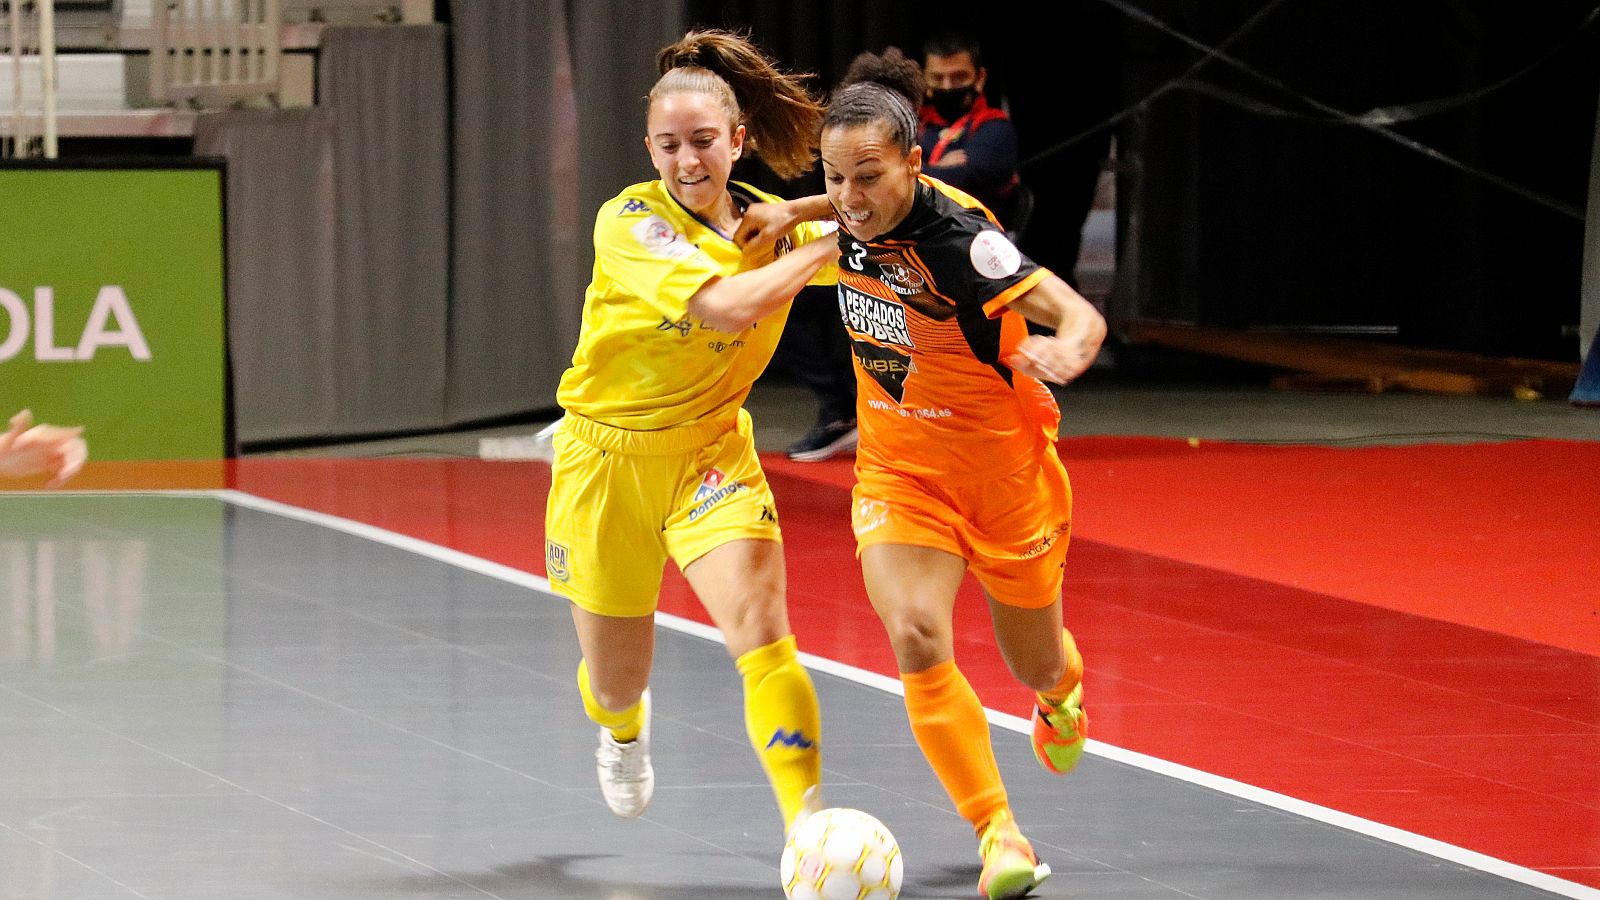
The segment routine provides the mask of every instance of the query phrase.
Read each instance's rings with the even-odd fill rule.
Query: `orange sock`
[[[1063,628],[1062,632],[1068,663],[1066,670],[1058,684],[1049,690],[1039,693],[1046,700],[1056,704],[1066,699],[1082,680],[1083,670],[1083,660],[1075,644],[1075,640],[1067,629]]]
[[[955,805],[959,814],[977,829],[996,812],[1007,807],[1008,800],[991,745],[989,728],[980,700],[952,659],[917,673],[901,673],[908,716],[915,737],[923,753]]]

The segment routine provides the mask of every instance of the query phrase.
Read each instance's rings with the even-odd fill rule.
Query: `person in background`
[[[81,469],[87,459],[87,446],[80,427],[64,427],[46,424],[34,424],[31,411],[23,410],[10,418],[8,430],[0,438],[0,477],[25,478],[43,475],[50,477],[47,486],[56,487],[63,484]]]
[[[918,138],[925,173],[974,196],[995,214],[1004,228],[1012,229],[1018,189],[1018,135],[1006,111],[990,105],[984,92],[989,77],[978,41],[964,32],[947,32],[933,37],[924,44],[922,65],[926,87],[919,113],[921,127]]]
[[[817,416],[811,429],[787,448],[786,457],[797,462],[820,462],[854,451],[858,441],[855,407],[856,393],[848,340],[836,311],[832,286],[809,286],[798,298],[773,361],[807,388],[818,402]]]

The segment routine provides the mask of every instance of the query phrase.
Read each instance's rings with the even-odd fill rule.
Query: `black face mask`
[[[975,102],[978,93],[975,85],[969,85],[964,87],[940,89],[930,89],[928,96],[928,102],[941,118],[952,124],[963,115],[970,110]]]

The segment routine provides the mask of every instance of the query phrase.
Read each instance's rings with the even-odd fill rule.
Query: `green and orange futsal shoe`
[[[1083,690],[1081,682],[1065,699],[1057,703],[1037,695],[1033,715],[1032,744],[1035,755],[1042,767],[1053,774],[1063,775],[1071,771],[1078,763],[1083,753],[1087,730],[1087,717],[1082,704]]]
[[[1052,873],[1049,866],[1038,862],[1031,845],[1022,834],[1009,810],[1003,810],[994,815],[982,828],[980,836],[980,852],[984,863],[978,887],[980,893],[990,900],[1015,900],[1026,896]]]

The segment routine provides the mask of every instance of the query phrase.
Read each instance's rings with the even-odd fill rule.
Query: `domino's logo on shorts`
[[[547,539],[546,544],[546,568],[547,576],[550,580],[565,583],[570,580],[569,557],[568,548]]]
[[[713,467],[707,471],[696,491],[694,499],[696,504],[690,511],[688,517],[691,522],[697,520],[723,499],[748,487],[743,482],[726,480],[726,475],[719,469]]]
[[[721,486],[726,476],[720,469],[714,467],[709,469],[703,477],[702,482],[697,489],[695,498],[697,502],[705,499],[717,491]]]

